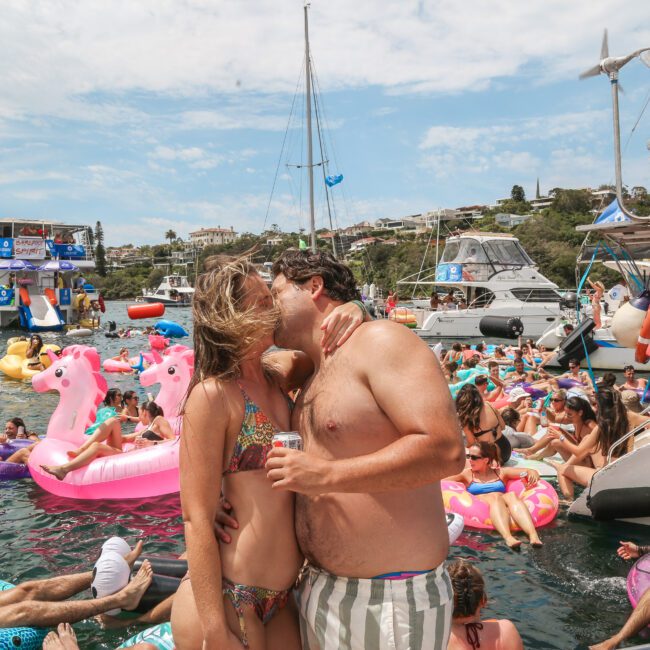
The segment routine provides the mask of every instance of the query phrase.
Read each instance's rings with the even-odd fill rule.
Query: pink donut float
[[[629,600],[633,607],[637,606],[638,602],[646,591],[650,588],[650,554],[646,554],[637,560],[630,571],[627,578],[627,589]]]
[[[463,483],[451,481],[441,481],[441,487],[445,511],[463,516],[466,527],[489,530],[493,530],[488,503],[469,493]],[[559,505],[557,493],[549,483],[540,479],[534,487],[527,490],[521,480],[507,481],[506,491],[516,493],[523,501],[531,514],[534,523],[537,528],[550,523],[556,516]],[[511,520],[511,530],[520,530]]]

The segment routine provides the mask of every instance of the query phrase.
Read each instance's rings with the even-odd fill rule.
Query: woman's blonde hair
[[[245,282],[250,276],[258,274],[255,268],[245,257],[236,258],[219,255],[206,259],[203,273],[197,279],[192,305],[194,332],[195,369],[188,392],[197,384],[208,378],[231,379],[238,376],[241,362],[260,340],[274,331],[279,319],[279,311],[274,308],[264,310],[245,301],[249,290]]]

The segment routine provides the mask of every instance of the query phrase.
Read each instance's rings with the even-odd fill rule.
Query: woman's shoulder
[[[488,619],[482,621],[484,628],[481,635],[487,637],[483,640],[490,644],[485,646],[496,650],[518,650],[523,649],[523,643],[520,635],[514,623],[508,619]]]

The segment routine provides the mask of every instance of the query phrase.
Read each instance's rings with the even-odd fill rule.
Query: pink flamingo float
[[[52,354],[52,366],[35,376],[31,386],[38,392],[57,390],[61,397],[49,423],[46,438],[32,450],[28,463],[32,477],[45,490],[58,496],[80,499],[117,499],[140,498],[179,492],[179,446],[178,439],[112,456],[97,458],[88,465],[71,472],[61,481],[43,471],[39,465],[59,465],[68,461],[67,452],[80,446],[85,440],[84,430],[94,421],[97,407],[106,393],[107,384],[100,371],[100,358],[95,348],[77,345],[66,348],[60,358]],[[167,375],[173,379],[175,372]]]

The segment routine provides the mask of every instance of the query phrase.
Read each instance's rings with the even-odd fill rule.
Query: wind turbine
[[[605,29],[601,48],[600,62],[578,76],[581,80],[601,74],[605,74],[609,77],[611,88],[613,112],[616,188],[617,200],[622,211],[628,216],[635,219],[641,218],[631,213],[624,207],[622,196],[622,181],[620,139],[619,105],[618,92],[619,88],[618,75],[620,69],[633,59],[638,57],[650,68],[650,47],[639,49],[626,56],[618,57],[610,57],[609,54],[607,29]]]

